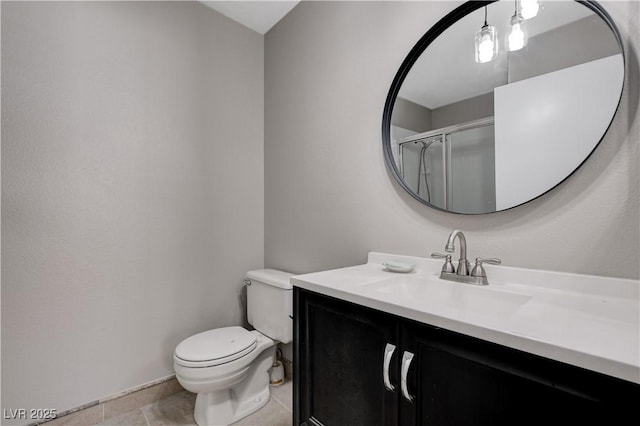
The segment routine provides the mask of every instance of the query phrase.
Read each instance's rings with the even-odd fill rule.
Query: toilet
[[[194,415],[197,425],[228,425],[256,411],[268,402],[270,395],[270,372],[278,342],[291,343],[293,333],[292,314],[292,287],[288,280],[293,274],[271,269],[249,271],[246,276],[247,290],[247,311],[248,321],[256,329],[251,331],[239,326],[217,328],[191,336],[177,345],[174,354],[174,368],[177,380],[187,390],[197,394]]]

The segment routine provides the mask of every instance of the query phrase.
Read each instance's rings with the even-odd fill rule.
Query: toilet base
[[[239,404],[235,404],[231,396],[231,391],[223,391],[197,394],[194,417],[198,426],[228,425],[237,421],[253,413],[268,403],[270,396],[269,386],[266,386],[263,390],[253,397],[240,402]]]

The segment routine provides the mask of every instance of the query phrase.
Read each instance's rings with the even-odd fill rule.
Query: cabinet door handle
[[[414,399],[409,393],[407,385],[407,377],[410,366],[414,356],[412,352],[405,351],[403,354],[401,366],[401,388],[402,394],[409,402],[413,402]]]
[[[383,377],[385,388],[390,391],[395,391],[395,387],[391,384],[389,376],[389,369],[391,360],[393,355],[396,348],[393,344],[387,343],[385,347],[384,353],[383,366]]]

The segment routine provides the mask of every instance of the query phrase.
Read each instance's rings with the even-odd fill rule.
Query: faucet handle
[[[475,262],[475,266],[473,268],[471,272],[471,276],[478,277],[486,277],[486,273],[484,268],[481,264],[485,263],[497,265],[501,264],[501,259],[495,258],[482,258],[478,257]]]
[[[484,263],[492,264],[497,265],[501,264],[501,259],[497,258],[482,258],[478,257],[477,259],[476,257],[476,264],[479,263],[481,264]]]
[[[455,269],[452,263],[451,259],[451,255],[447,254],[436,253],[432,253],[430,257],[437,259],[445,259],[445,262],[442,268],[442,272],[450,273],[454,273]]]

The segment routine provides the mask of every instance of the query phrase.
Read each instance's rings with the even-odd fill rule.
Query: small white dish
[[[413,264],[398,262],[390,261],[388,261],[383,263],[383,264],[388,271],[392,272],[403,273],[407,273],[411,272],[415,269],[415,265]]]

